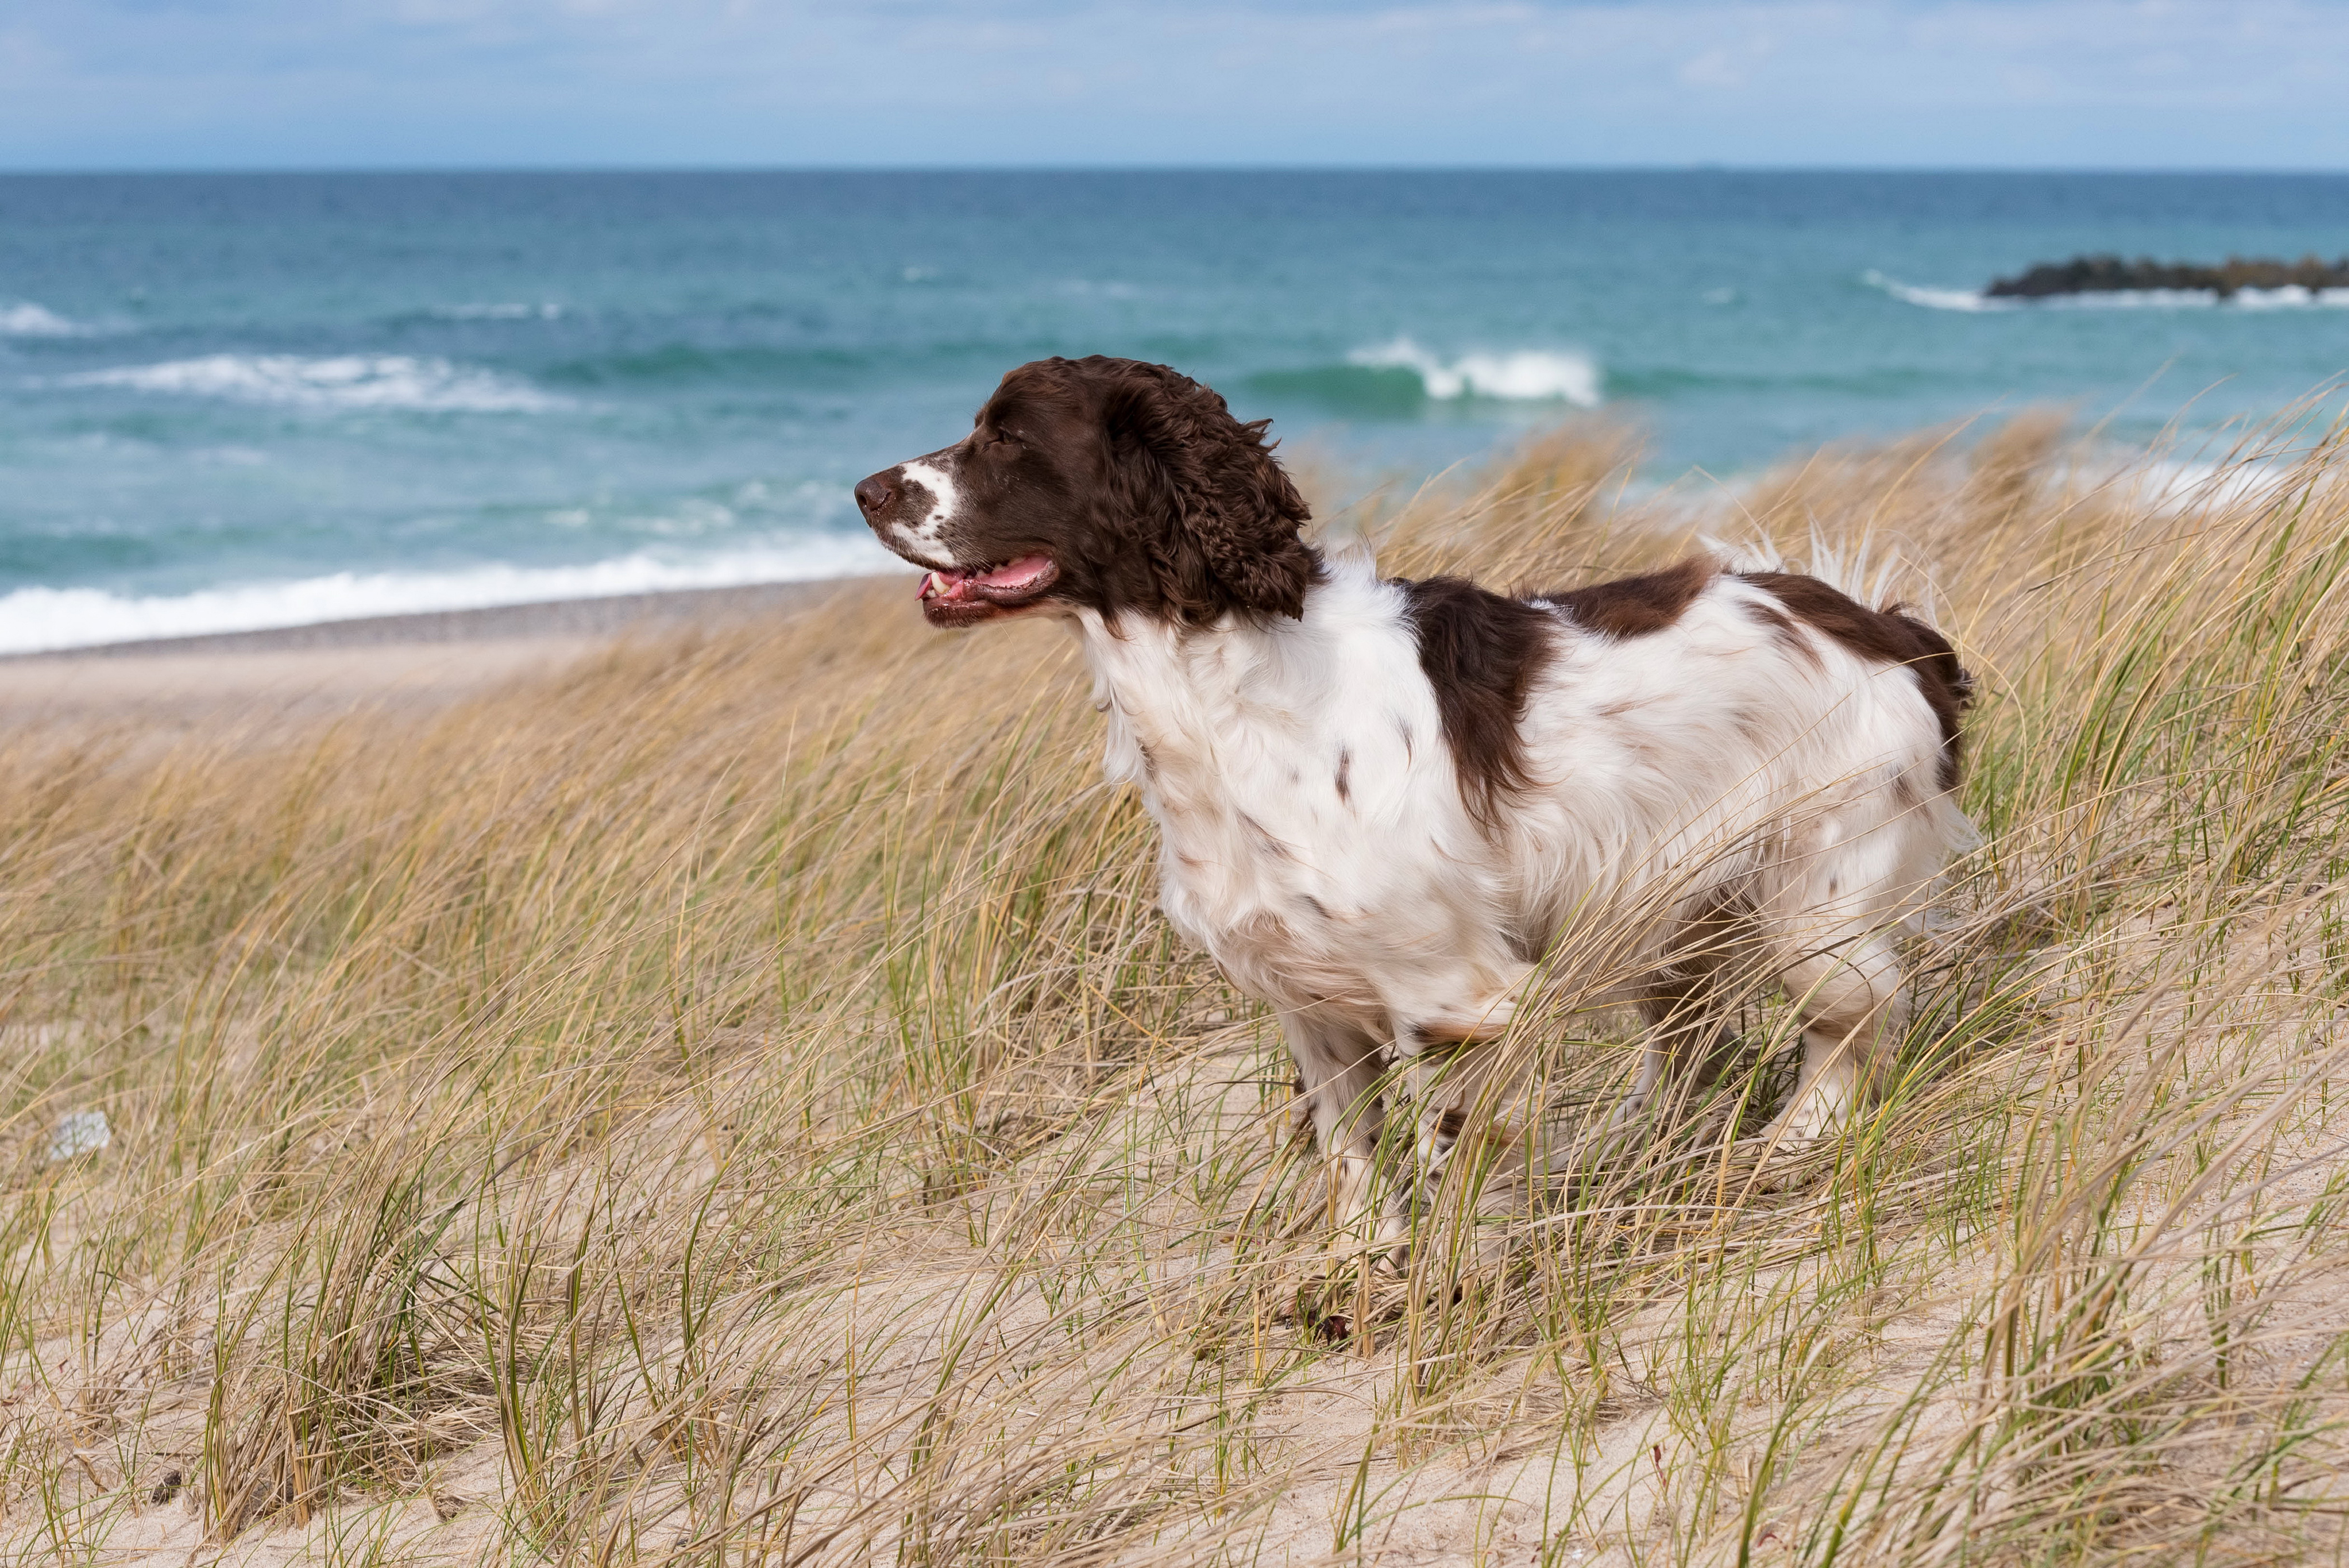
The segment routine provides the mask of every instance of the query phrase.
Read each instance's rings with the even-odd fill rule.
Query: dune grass
[[[1929,605],[1979,677],[1965,802],[1985,833],[1915,951],[1918,1000],[1878,1104],[1802,1186],[1764,1192],[1731,1158],[1671,1139],[1518,1203],[1494,1162],[1458,1161],[1372,1331],[1318,1337],[1289,1309],[1326,1272],[1315,1164],[1294,1133],[1275,1023],[1174,942],[1154,909],[1154,837],[1134,799],[1097,782],[1098,724],[1067,638],[1048,625],[933,635],[891,583],[766,631],[620,646],[580,667],[429,712],[380,709],[175,746],[69,721],[11,738],[0,791],[0,1559],[659,1563],[1963,1563],[2333,1561],[2349,1507],[2349,1171],[2341,1012],[2349,913],[2349,437],[2303,419],[2190,468],[2112,463],[2031,416],[1983,436],[1824,453],[1741,489],[1638,490],[1620,433],[1569,429],[1481,474],[1356,509],[1387,570],[1550,586],[1673,557],[1701,531]],[[1510,1039],[1535,1113],[1568,1129],[1633,1069],[1630,1021],[1588,1006],[1592,965],[1553,964]],[[1784,1017],[1757,998],[1731,1091],[1759,1106],[1785,1078]],[[60,1116],[105,1112],[110,1147],[52,1159]]]

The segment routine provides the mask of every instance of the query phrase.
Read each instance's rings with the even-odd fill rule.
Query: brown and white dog
[[[1814,577],[1727,570],[1703,556],[1650,575],[1528,597],[1503,597],[1460,580],[1382,581],[1365,559],[1325,558],[1299,536],[1309,512],[1264,439],[1268,421],[1239,423],[1212,390],[1161,366],[1098,357],[1039,361],[1009,372],[962,441],[864,479],[854,494],[883,543],[926,572],[920,599],[931,624],[956,628],[1023,614],[1061,617],[1079,637],[1108,727],[1105,773],[1135,785],[1162,831],[1161,902],[1173,924],[1282,1018],[1343,1222],[1368,1227],[1382,1067],[1419,1067],[1505,1031],[1524,983],[1564,927],[1602,903],[1652,912],[1634,941],[1630,999],[1651,1026],[1640,1076],[1613,1124],[1628,1128],[1673,1072],[1701,1072],[1723,1041],[1731,971],[1775,975],[1803,1026],[1803,1063],[1792,1098],[1763,1138],[1781,1150],[1825,1137],[1865,1096],[1879,1038],[1899,1011],[1902,976],[1893,940],[1971,830],[1954,801],[1967,677],[1942,635],[1895,609],[1871,610]],[[1462,1126],[1461,1089],[1413,1095],[1422,1179],[1439,1170]],[[1381,1245],[1397,1240],[1403,1221],[1391,1205],[1375,1225]]]

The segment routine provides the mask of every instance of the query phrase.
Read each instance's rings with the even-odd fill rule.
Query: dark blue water
[[[1596,407],[1649,428],[1658,472],[1746,470],[1806,444],[2054,400],[2144,436],[2180,413],[2201,424],[2278,409],[2349,366],[2349,310],[2319,302],[1989,310],[1975,292],[1994,274],[2090,249],[2182,258],[2349,252],[2349,177],[1664,173],[1160,173],[336,175],[0,178],[0,648],[850,569],[869,559],[845,487],[871,469],[953,438],[1004,368],[1040,355],[1103,352],[1167,361],[1221,388],[1239,411],[1363,470],[1425,471]]]

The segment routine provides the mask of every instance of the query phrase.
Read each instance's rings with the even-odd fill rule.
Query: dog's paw
[[[1740,1140],[1736,1152],[1752,1167],[1748,1185],[1755,1191],[1780,1192],[1797,1190],[1816,1181],[1830,1163],[1827,1156],[1833,1148],[1832,1129],[1823,1131],[1793,1127]]]
[[[1812,1163],[1804,1158],[1787,1158],[1782,1152],[1758,1162],[1757,1168],[1747,1184],[1753,1191],[1764,1193],[1783,1193],[1799,1191],[1816,1181],[1817,1171]]]
[[[1334,1345],[1351,1345],[1367,1349],[1379,1326],[1402,1318],[1408,1306],[1408,1290],[1403,1275],[1382,1253],[1366,1259],[1350,1261],[1309,1275],[1287,1295],[1277,1318],[1293,1325],[1311,1337]]]

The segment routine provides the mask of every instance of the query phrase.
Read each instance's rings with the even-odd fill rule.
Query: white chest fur
[[[1162,833],[1162,906],[1179,932],[1211,954],[1244,988],[1281,1006],[1330,1006],[1369,1020],[1383,1014],[1386,984],[1413,955],[1497,945],[1478,833],[1462,810],[1433,694],[1422,671],[1402,592],[1359,563],[1341,562],[1314,592],[1303,620],[1178,628],[1154,623],[1125,624],[1121,636],[1088,615],[1080,629],[1108,727],[1105,773],[1137,785]]]

